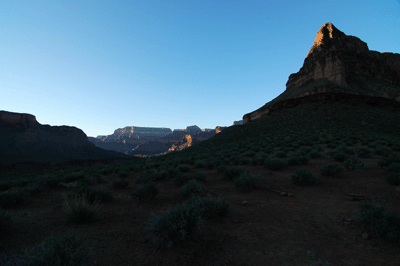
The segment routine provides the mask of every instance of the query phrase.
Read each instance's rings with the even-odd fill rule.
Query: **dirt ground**
[[[59,236],[71,231],[80,236],[85,236],[94,253],[91,265],[233,265],[324,265],[325,260],[330,265],[400,265],[400,247],[382,239],[364,235],[364,230],[355,223],[360,202],[346,196],[350,194],[362,194],[368,199],[386,203],[388,208],[400,214],[400,191],[385,181],[386,171],[377,165],[377,158],[363,159],[366,164],[366,170],[359,172],[345,172],[344,178],[332,178],[322,177],[318,170],[324,165],[335,162],[331,159],[314,159],[304,166],[291,166],[282,171],[270,171],[261,166],[246,165],[252,174],[259,174],[265,178],[264,186],[249,193],[237,192],[232,182],[220,179],[220,174],[214,169],[191,169],[191,173],[198,171],[207,172],[208,178],[204,183],[208,194],[216,198],[225,197],[231,202],[232,212],[218,221],[205,222],[194,236],[170,248],[155,250],[151,235],[146,231],[146,223],[153,213],[159,214],[168,208],[184,202],[179,193],[179,188],[174,186],[171,179],[159,181],[160,193],[156,199],[145,203],[138,203],[129,196],[137,186],[134,182],[137,172],[128,177],[130,184],[127,189],[112,189],[114,201],[101,205],[101,218],[94,223],[82,225],[67,224],[63,210],[64,197],[70,190],[66,188],[57,188],[34,195],[28,205],[11,210],[16,223],[13,231],[6,235],[0,245],[0,251],[9,250],[16,252],[22,251],[28,246],[36,245],[51,236]],[[319,185],[307,187],[295,186],[291,181],[291,174],[300,167],[310,170],[323,181]],[[267,190],[266,188],[290,193],[294,196],[286,196]],[[111,182],[117,176],[110,175],[103,178]],[[304,260],[311,254],[315,255],[313,262]],[[110,186],[110,182],[104,186]]]

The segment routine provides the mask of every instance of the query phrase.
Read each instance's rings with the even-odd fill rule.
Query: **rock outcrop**
[[[162,137],[152,136],[151,138],[147,135],[140,137],[133,135],[126,134],[130,130],[124,130],[124,135],[120,129],[116,130],[117,134],[103,137],[91,138],[88,139],[97,146],[104,149],[121,152],[129,155],[142,156],[148,156],[164,154],[174,151],[178,151],[186,148],[213,137],[217,133],[224,129],[226,127],[218,127],[215,129],[200,129],[198,126],[194,125],[186,127],[186,129],[175,129],[169,134]],[[118,138],[114,138],[119,134]]]
[[[15,113],[4,111],[0,111],[0,157],[2,162],[7,162],[11,163],[35,161],[46,162],[93,159],[99,159],[117,157],[124,157],[119,154],[114,152],[109,152],[98,148],[89,141],[85,133],[79,128],[67,126],[59,126],[41,125],[32,114],[27,114]]]
[[[305,59],[302,67],[298,73],[291,74],[286,85],[286,89],[283,93],[273,100],[257,110],[248,114],[244,115],[243,120],[246,123],[270,112],[277,109],[276,105],[281,106],[285,105],[283,102],[318,94],[320,96],[312,98],[323,98],[323,94],[330,98],[332,94],[349,95],[356,95],[372,97],[381,97],[395,101],[400,101],[400,54],[388,53],[381,53],[369,50],[368,45],[356,37],[347,35],[340,31],[331,23],[326,23],[321,28],[316,35],[315,41],[312,46]]]
[[[107,142],[119,140],[120,141],[126,141],[133,140],[133,141],[142,139],[156,139],[161,138],[167,135],[172,133],[172,130],[169,128],[144,127],[126,126],[128,127],[116,129],[112,135],[108,135],[103,137],[104,138],[100,138],[101,140]]]

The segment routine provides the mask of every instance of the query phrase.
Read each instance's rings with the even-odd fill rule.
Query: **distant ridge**
[[[284,92],[280,95],[260,108],[243,116],[243,122],[247,123],[280,108],[285,108],[306,101],[322,101],[326,100],[345,101],[360,101],[384,104],[391,103],[395,105],[400,101],[400,54],[390,53],[381,53],[369,50],[368,45],[357,37],[346,35],[335,27],[332,23],[328,22],[323,25],[317,33],[314,43],[309,51],[299,72],[290,75]]]
[[[5,111],[0,111],[0,162],[3,164],[8,163],[31,162],[64,162],[72,160],[92,160],[114,158],[130,158],[127,156],[114,152],[106,151],[97,147],[90,142],[84,132],[79,128],[68,126],[58,126],[42,125],[37,121],[35,116],[30,114],[16,113]]]

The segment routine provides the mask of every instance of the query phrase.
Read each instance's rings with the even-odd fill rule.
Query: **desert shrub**
[[[287,162],[290,165],[304,165],[308,163],[310,159],[310,158],[304,155],[295,155],[291,157],[290,157]]]
[[[62,266],[82,266],[89,265],[90,259],[92,255],[92,250],[88,247],[84,238],[80,238],[71,232],[61,237],[50,237],[42,243],[31,248],[27,248],[25,252],[20,255],[8,256],[4,254],[0,258],[0,265],[15,266],[19,265],[40,266],[55,266],[53,265]]]
[[[359,215],[359,222],[371,235],[378,236],[393,242],[400,243],[400,218],[398,214],[394,213],[386,208],[385,204],[381,205],[376,204],[369,201],[367,201],[361,204],[361,209]]]
[[[354,154],[354,150],[346,146],[341,146],[338,148],[338,152],[339,151],[347,155],[352,155]]]
[[[387,156],[382,157],[380,161],[378,163],[379,166],[383,167],[387,167],[392,164],[396,163],[400,163],[400,156],[397,154],[390,154]]]
[[[234,184],[237,191],[242,192],[250,192],[259,186],[261,179],[261,177],[259,176],[253,176],[248,172],[244,172],[242,173],[241,173],[239,177],[238,177],[234,180]]]
[[[210,197],[208,198],[204,198],[192,197],[187,201],[186,205],[195,205],[195,209],[199,209],[201,217],[208,220],[217,220],[217,219],[226,215],[230,212],[231,208],[228,200],[224,198],[219,199],[215,199]]]
[[[400,184],[400,172],[391,172],[387,175],[386,179],[387,183],[388,183],[395,186],[399,186]]]
[[[83,224],[88,223],[94,222],[98,217],[99,210],[99,206],[97,202],[91,203],[86,195],[79,196],[75,196],[74,198],[70,198],[66,197],[64,204],[64,210],[67,219],[67,223]]]
[[[219,166],[221,163],[221,161],[216,159],[210,159],[206,161],[207,165],[207,168],[212,169],[215,167]]]
[[[187,165],[179,165],[177,168],[180,172],[185,173],[190,171],[190,167]]]
[[[129,173],[127,170],[125,170],[121,169],[118,173],[118,175],[120,178],[124,178],[128,177]]]
[[[197,205],[191,204],[184,206],[177,206],[174,208],[170,208],[159,216],[153,214],[147,223],[147,229],[149,233],[155,236],[156,243],[158,248],[167,247],[171,247],[177,242],[184,239],[188,236],[192,235],[198,227],[202,221],[201,214],[201,209]]]
[[[193,177],[195,178],[193,179],[203,182],[207,179],[207,174],[204,172],[197,172]]]
[[[346,154],[340,151],[334,150],[336,151],[332,151],[329,155],[335,160],[341,162],[345,161],[347,158]]]
[[[393,163],[392,165],[391,163],[387,169],[388,172],[391,173],[399,173],[400,171],[400,163]]]
[[[256,153],[255,151],[251,151],[252,150],[245,152],[244,155],[245,156],[249,157],[253,157],[257,154]]]
[[[356,157],[352,157],[344,161],[344,165],[345,169],[349,170],[350,171],[360,171],[364,170],[365,163],[361,160]]]
[[[392,149],[391,149],[387,147],[381,146],[377,146],[374,151],[375,154],[378,155],[385,155],[390,154],[392,153]]]
[[[9,212],[1,208],[0,209],[0,236],[8,231],[12,226],[13,222],[12,217],[9,213]]]
[[[268,169],[273,171],[276,170],[280,170],[287,166],[287,162],[283,159],[277,158],[266,158],[264,162],[264,167]]]
[[[324,176],[337,177],[343,176],[344,172],[344,168],[343,168],[337,163],[333,163],[335,164],[329,164],[324,166],[320,168],[320,174]]]
[[[189,182],[192,178],[192,176],[190,174],[186,173],[178,175],[173,179],[173,181],[174,185],[178,187],[180,187],[184,185]]]
[[[197,168],[207,168],[207,163],[203,160],[196,160],[194,163],[194,167]]]
[[[194,195],[199,195],[203,193],[204,193],[205,189],[203,184],[200,182],[196,180],[191,180],[181,188],[180,193],[183,196],[181,197],[187,198]]]
[[[71,173],[66,175],[64,179],[64,182],[68,183],[70,182],[74,182],[82,179],[86,176],[85,175],[82,171],[77,172]]]
[[[287,156],[287,152],[283,151],[278,151],[275,155],[275,157],[280,158],[285,158]]]
[[[303,186],[314,185],[320,183],[320,180],[316,177],[310,172],[304,169],[297,169],[294,174],[292,174],[291,178],[293,183],[297,185]]]
[[[221,173],[221,174],[225,172],[228,168],[228,166],[221,164],[223,165],[218,166],[216,170],[217,170],[217,172]]]
[[[113,188],[118,189],[124,188],[128,187],[129,183],[125,178],[118,178],[120,179],[113,180],[112,185]]]
[[[315,149],[311,151],[310,151],[308,155],[309,157],[313,159],[319,158],[321,157],[321,153],[317,150]]]
[[[252,164],[255,165],[262,165],[264,161],[264,157],[257,155],[253,157],[251,161]]]
[[[148,182],[139,186],[136,190],[134,190],[132,194],[131,193],[132,198],[140,202],[148,201],[154,198],[158,195],[159,191],[159,189],[156,183],[152,182]]]
[[[5,208],[18,206],[24,204],[28,201],[29,195],[29,191],[26,189],[19,188],[15,189],[11,189],[0,193],[0,207],[1,207]]]
[[[243,157],[240,157],[239,162],[240,165],[247,165],[251,163],[251,159]]]
[[[355,149],[355,153],[361,158],[370,158],[372,153],[372,150],[368,148],[364,147],[359,147]]]
[[[148,170],[145,170],[139,175],[135,181],[136,184],[146,183],[147,182],[153,181],[154,176],[155,174],[155,170],[151,169],[146,169]]]
[[[166,171],[166,176],[167,178],[171,178],[175,177],[180,174],[182,173],[179,171],[174,167],[169,167]]]
[[[222,173],[222,177],[220,177],[224,180],[233,180],[238,177],[241,176],[239,175],[245,172],[248,172],[248,170],[246,167],[240,166],[234,166],[229,168],[228,168]]]

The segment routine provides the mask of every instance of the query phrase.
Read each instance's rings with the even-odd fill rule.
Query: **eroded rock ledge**
[[[328,22],[323,25],[316,35],[315,41],[312,46],[305,59],[302,67],[298,73],[291,74],[286,85],[286,90],[276,98],[262,107],[255,111],[244,115],[243,119],[244,123],[254,120],[275,109],[274,105],[280,102],[310,96],[317,94],[325,94],[329,95],[338,94],[343,98],[345,93],[349,95],[349,99],[354,99],[353,95],[373,97],[377,97],[378,102],[380,98],[384,98],[394,101],[400,101],[400,54],[390,53],[381,53],[369,50],[368,45],[357,37],[346,35],[335,27],[332,23]]]

